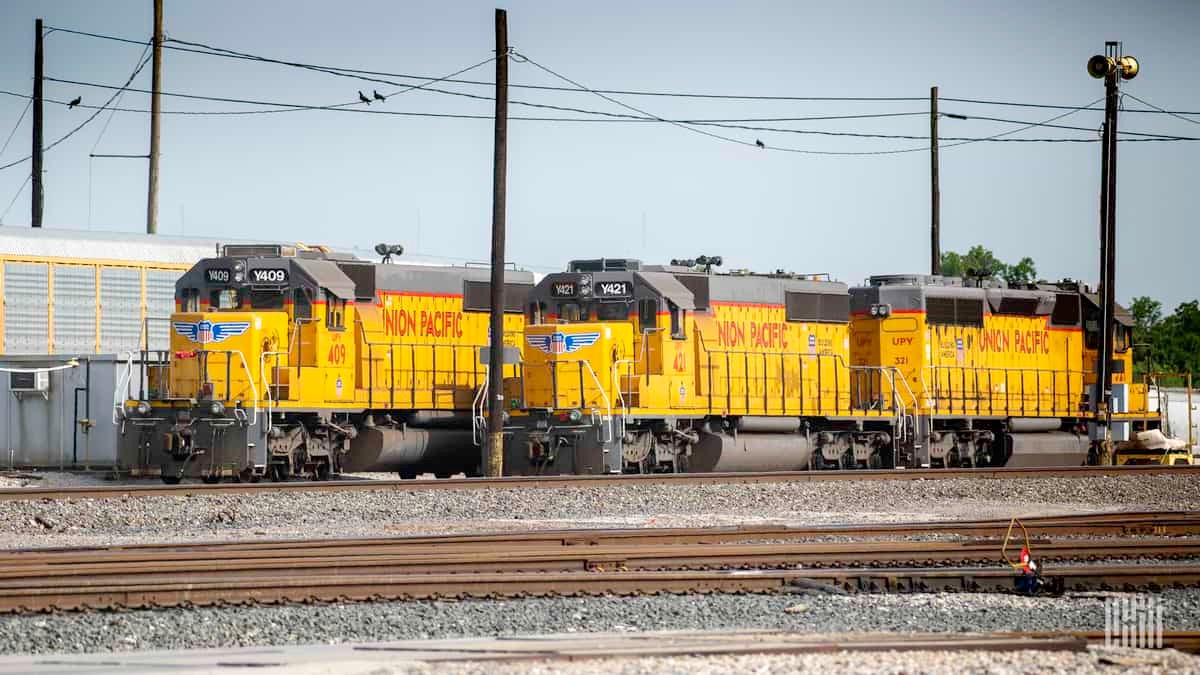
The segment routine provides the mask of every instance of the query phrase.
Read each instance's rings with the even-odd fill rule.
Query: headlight
[[[568,414],[568,419],[572,422],[577,423],[581,421],[583,416],[582,412],[579,410],[571,410]]]
[[[138,414],[144,417],[149,415],[151,411],[151,407],[149,403],[145,401],[141,401],[136,405],[136,410]]]
[[[234,272],[234,281],[240,283],[244,281],[245,277],[244,273],[240,271]]]
[[[208,409],[213,417],[220,417],[224,415],[225,409],[224,405],[218,401],[213,401]]]
[[[877,305],[872,305],[870,309],[870,312],[871,316],[878,316],[879,312],[879,306]]]

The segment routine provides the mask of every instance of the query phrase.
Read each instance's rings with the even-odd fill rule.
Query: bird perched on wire
[[[68,109],[71,109],[81,104],[82,100],[82,96],[78,96],[71,100],[68,104]]]
[[[373,94],[374,100],[380,101],[382,102],[386,101],[386,97],[380,94],[379,94],[377,90],[373,90]]]
[[[758,148],[762,149],[766,148],[765,144],[760,140],[756,138],[755,144]]]
[[[372,100],[365,96],[361,90],[359,89],[358,94],[360,102],[369,105]]]

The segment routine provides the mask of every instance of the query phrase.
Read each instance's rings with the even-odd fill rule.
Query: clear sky
[[[1169,110],[1200,111],[1200,2],[1019,1],[1011,2],[543,2],[508,3],[510,44],[536,62],[592,88],[819,97],[927,97],[932,84],[951,97],[1081,106],[1103,97],[1103,85],[1084,72],[1087,58],[1118,38],[1143,68],[1122,90]],[[572,257],[635,256],[650,261],[719,253],[731,267],[825,273],[855,284],[870,274],[928,270],[929,158],[927,150],[889,155],[837,156],[794,153],[770,148],[857,152],[922,148],[927,142],[712,129],[747,143],[762,139],[768,150],[726,142],[660,123],[511,122],[509,135],[508,258],[539,271],[558,269]],[[162,125],[160,233],[215,237],[257,237],[349,246],[393,240],[420,254],[486,261],[491,209],[491,121],[305,111],[243,116],[165,116]],[[443,76],[492,56],[494,4],[479,2],[270,2],[165,0],[167,36],[287,60],[405,74]],[[943,148],[941,159],[943,249],[983,244],[1007,261],[1030,254],[1043,278],[1098,277],[1099,143],[978,143]],[[1171,308],[1200,294],[1197,272],[1200,142],[1122,143],[1119,151],[1118,300],[1149,294]],[[89,153],[146,153],[148,115],[118,112],[104,131],[107,113],[45,156],[46,225],[140,232],[145,222],[145,160],[88,158]],[[166,50],[163,91],[325,106],[400,88],[267,64]],[[35,17],[55,26],[144,40],[151,34],[151,0],[6,0],[0,4],[0,90],[29,94]],[[616,96],[659,117],[720,119],[927,112],[928,100],[875,102],[748,101]],[[46,37],[46,75],[56,78],[120,86],[134,69],[143,47],[54,32]],[[765,123],[780,128],[926,136],[928,114],[891,118]],[[378,110],[490,115],[492,102],[414,90],[369,107]],[[510,99],[626,114],[630,112],[592,94],[512,89]],[[1200,118],[1126,113],[1121,130],[1200,136]],[[943,112],[1041,122],[1064,111],[942,102]],[[1016,128],[1009,123],[942,118],[941,136],[981,137]],[[46,104],[46,143],[61,137],[93,111]],[[101,105],[110,90],[47,82],[46,97]],[[0,210],[5,208],[29,173],[27,163],[0,172]],[[0,143],[14,127],[27,100],[0,94]],[[164,111],[229,111],[249,107],[164,97]],[[562,84],[531,64],[513,62],[513,84]],[[0,162],[19,160],[30,149],[27,115]],[[26,187],[3,223],[28,226],[30,193]],[[1103,113],[1083,110],[1056,123],[1098,129]],[[1096,138],[1093,133],[1041,128],[1011,137]],[[510,115],[569,116],[513,103]],[[149,96],[127,92],[120,106],[147,109]],[[490,96],[489,87],[443,84],[444,89]],[[494,67],[489,63],[462,77],[490,82]],[[148,66],[132,86],[149,88]]]

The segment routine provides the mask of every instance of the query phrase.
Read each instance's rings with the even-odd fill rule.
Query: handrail
[[[118,416],[124,414],[124,404],[128,397],[128,389],[132,378],[133,356],[133,350],[118,352],[118,361],[122,360],[122,355],[127,355],[127,359],[124,375],[118,377],[114,390],[113,401],[112,421],[115,426],[119,424]],[[125,396],[121,395],[124,392]]]
[[[1020,383],[1023,388],[1026,375],[1032,375],[1038,380],[1036,384],[1039,389],[1033,393],[1035,412],[1041,412],[1041,398],[1043,394],[1040,388],[1042,375],[1048,375],[1051,388],[1051,413],[1059,412],[1055,402],[1059,394],[1069,398],[1072,393],[1071,382],[1073,377],[1085,378],[1091,371],[1070,369],[1025,367],[982,366],[951,364],[928,364],[921,367],[921,382],[929,408],[935,408],[937,403],[945,401],[953,407],[955,396],[944,397],[937,394],[940,388],[935,380],[932,387],[928,377],[935,377],[939,371],[966,373],[971,372],[977,376],[981,373],[986,373],[988,377],[987,397],[982,396],[985,392],[976,387],[974,401],[977,411],[980,402],[986,400],[990,402],[996,393],[991,380],[992,373],[1003,373],[1004,399],[1005,399],[1003,411],[1007,413],[1018,412],[1024,415],[1024,410],[1016,411],[1010,410],[1009,397],[1014,394],[1008,390],[1011,375],[1015,373],[1020,376]],[[1055,391],[1055,384],[1059,377],[1066,377],[1066,389],[1062,392]],[[1023,403],[1031,397],[1022,390],[1016,394]],[[964,409],[969,399],[964,388],[960,393]],[[1068,400],[1066,412],[1072,412],[1072,401]],[[1086,389],[1086,385],[1081,384],[1078,393],[1082,394]]]
[[[479,422],[483,420],[484,403],[488,386],[488,379],[490,376],[490,365],[484,364],[484,379],[483,383],[479,388],[472,401],[471,412],[473,444],[480,447],[482,443],[482,438],[479,434]],[[479,412],[476,414],[477,406]]]

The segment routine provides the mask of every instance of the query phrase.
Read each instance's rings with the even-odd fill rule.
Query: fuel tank
[[[807,437],[793,433],[740,433],[735,436],[722,433],[710,433],[704,432],[697,443],[693,445],[689,468],[692,472],[730,472],[803,470],[808,468],[813,449]]]
[[[361,429],[357,437],[352,440],[349,455],[342,461],[344,472],[364,471],[449,474],[463,472],[469,475],[477,471],[481,460],[481,450],[474,445],[471,430],[436,428],[408,428],[375,427]]]
[[[1030,467],[1079,466],[1086,463],[1089,446],[1089,441],[1086,437],[1067,432],[1045,432],[1043,433],[1020,433],[1006,434],[1004,438],[1010,452],[1006,467]]]

